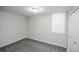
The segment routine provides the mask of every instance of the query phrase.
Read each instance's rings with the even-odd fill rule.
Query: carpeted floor
[[[26,38],[26,39],[21,40],[17,42],[10,44],[4,47],[0,48],[0,52],[66,52],[66,48],[54,45],[42,42],[30,39]]]

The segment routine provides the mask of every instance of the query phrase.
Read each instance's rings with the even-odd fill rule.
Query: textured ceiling
[[[19,14],[27,16],[32,16],[37,15],[50,14],[57,12],[69,12],[75,7],[71,6],[40,6],[41,9],[42,7],[42,11],[39,13],[34,13],[29,11],[28,9],[32,7],[33,6],[3,6],[1,7],[3,11],[4,10],[10,12]]]

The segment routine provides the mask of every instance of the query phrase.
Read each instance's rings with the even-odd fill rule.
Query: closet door
[[[68,43],[69,51],[72,52],[79,52],[79,7],[71,16],[70,14],[69,25],[69,38]]]

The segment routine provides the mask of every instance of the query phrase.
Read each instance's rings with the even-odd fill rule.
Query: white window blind
[[[65,33],[65,15],[66,17],[65,13],[56,13],[52,14],[52,32],[57,33]]]

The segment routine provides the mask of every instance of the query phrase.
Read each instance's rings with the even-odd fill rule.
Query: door
[[[71,16],[70,14],[69,25],[69,37],[68,44],[68,48],[70,52],[79,52],[79,7]]]

